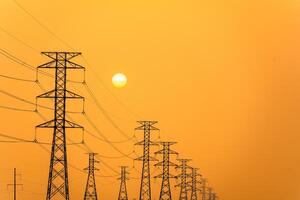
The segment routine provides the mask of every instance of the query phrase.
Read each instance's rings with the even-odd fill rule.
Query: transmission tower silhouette
[[[162,174],[156,176],[153,178],[162,178],[162,183],[161,187],[159,200],[172,200],[172,196],[170,186],[170,178],[175,178],[177,177],[170,174],[170,166],[172,166],[176,167],[177,165],[170,161],[170,154],[174,154],[178,155],[178,153],[170,149],[170,146],[174,144],[176,144],[176,142],[160,142],[161,146],[162,144],[162,149],[154,153],[157,154],[162,154],[163,156],[163,158],[161,162],[155,164],[155,166],[161,166],[163,167],[163,171]]]
[[[17,176],[21,176],[21,174],[17,174],[17,169],[15,168],[14,167],[13,178],[14,176],[13,180],[13,184],[7,184],[7,188],[8,187],[12,186],[13,188],[13,199],[16,200],[17,198],[17,187],[19,186],[23,187],[23,184],[18,184],[17,181]]]
[[[139,200],[151,200],[151,189],[150,176],[151,178],[150,169],[150,161],[156,161],[156,159],[150,156],[150,146],[153,145],[158,145],[150,140],[151,132],[151,130],[160,130],[153,125],[157,123],[157,121],[138,121],[138,122],[141,126],[138,127],[134,130],[142,130],[144,133],[144,140],[141,141],[136,143],[136,145],[142,145],[143,147],[143,156],[140,157],[135,160],[141,161],[143,162],[141,178],[140,193]]]
[[[212,200],[217,200],[218,198],[217,193],[213,192],[212,196]]]
[[[178,176],[177,174],[177,178],[180,178],[180,182],[176,187],[180,186],[180,195],[179,200],[188,200],[188,185],[187,178],[191,177],[190,176],[186,171],[193,168],[186,164],[190,161],[192,160],[188,159],[178,159],[178,160],[181,164],[176,167],[176,168],[181,170],[181,172]]]
[[[127,177],[128,172],[126,170],[127,167],[125,166],[121,166],[121,177],[117,179],[120,180],[120,188],[119,193],[118,200],[128,200],[127,189],[126,185],[126,181],[129,180]]]
[[[67,160],[66,137],[66,128],[79,128],[83,129],[83,127],[74,123],[70,121],[66,120],[66,99],[83,99],[83,97],[72,92],[67,89],[67,69],[83,69],[85,68],[71,61],[75,57],[76,57],[82,54],[78,52],[42,52],[42,54],[52,59],[51,61],[39,66],[38,69],[55,69],[55,89],[40,95],[36,98],[54,98],[54,119],[44,123],[37,126],[37,128],[53,128],[54,131],[51,152],[50,167],[49,172],[47,192],[46,200],[50,200],[55,198],[62,197],[66,200],[69,200],[69,190]]]
[[[202,186],[201,190],[202,196],[202,200],[207,200],[206,197],[207,190],[206,186],[207,180],[205,178],[201,178],[201,182]]]
[[[98,155],[95,153],[88,153],[89,157],[89,166],[83,170],[89,171],[88,172],[88,175],[87,182],[85,190],[84,200],[96,200],[98,199],[97,194],[95,178],[95,171],[99,170],[96,168],[95,167],[95,163],[99,163],[99,161],[95,160],[95,155]]]
[[[191,200],[197,200],[198,198],[197,192],[202,190],[197,187],[201,182],[196,179],[201,176],[197,171],[199,170],[197,168],[193,168],[192,170],[191,177],[191,181],[188,182],[189,186],[189,188],[191,191]]]
[[[208,200],[213,200],[213,190],[210,186],[208,189]]]

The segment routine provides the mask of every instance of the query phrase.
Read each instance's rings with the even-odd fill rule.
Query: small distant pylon
[[[13,195],[14,193],[13,199],[16,200],[17,200],[17,187],[19,186],[23,187],[23,184],[17,184],[17,176],[20,176],[21,178],[21,174],[17,174],[17,170],[18,169],[14,168],[14,174],[13,172],[14,180],[13,184],[7,184],[7,187],[12,186],[13,186]]]
[[[95,178],[95,171],[100,170],[96,168],[95,167],[95,163],[99,163],[99,161],[95,160],[95,155],[98,155],[95,153],[88,153],[89,157],[89,166],[83,170],[87,170],[88,172],[88,177],[85,191],[84,200],[96,200],[98,199],[97,194]]]
[[[198,198],[197,192],[202,190],[200,190],[197,186],[201,183],[201,182],[196,179],[201,176],[197,171],[199,170],[197,168],[193,168],[192,171],[191,177],[191,181],[188,182],[189,188],[191,191],[191,200],[197,200]]]
[[[170,166],[172,166],[176,167],[177,165],[170,161],[170,154],[174,154],[178,155],[178,153],[170,149],[170,146],[174,144],[176,144],[176,142],[160,142],[163,148],[155,153],[156,154],[162,154],[163,156],[163,161],[155,164],[155,166],[161,166],[163,167],[163,171],[162,174],[156,176],[153,178],[162,178],[162,182],[159,200],[172,200],[172,196],[170,186],[170,178],[176,178],[176,176],[171,175],[170,172]]]
[[[175,168],[180,169],[181,169],[181,172],[178,176],[177,174],[177,178],[180,178],[180,182],[177,186],[176,184],[177,187],[180,186],[180,195],[179,200],[188,200],[188,187],[187,178],[191,177],[190,176],[186,171],[193,168],[188,165],[187,166],[187,162],[192,161],[189,159],[178,159],[179,163],[180,162],[182,163]]]
[[[207,180],[204,178],[202,178],[201,181],[202,187],[201,188],[202,200],[207,200],[206,193],[207,195],[207,190],[206,192],[207,188],[206,186]]]
[[[151,134],[151,130],[160,130],[153,125],[157,123],[157,121],[156,121],[138,121],[138,123],[142,125],[138,127],[134,130],[142,130],[144,133],[144,140],[141,141],[136,143],[136,145],[142,145],[143,147],[143,156],[140,157],[135,160],[142,161],[143,163],[142,172],[141,176],[141,180],[140,193],[139,200],[151,200],[151,187],[150,176],[151,178],[150,169],[150,161],[156,161],[156,159],[150,156],[150,146],[153,145],[157,145],[156,143],[152,142],[150,138]]]
[[[208,200],[213,200],[213,190],[210,186],[208,189]]]
[[[120,186],[119,195],[118,200],[128,200],[127,189],[126,184],[126,180],[130,180],[127,177],[128,172],[126,171],[127,167],[125,166],[121,166],[121,177],[117,179],[121,181]]]
[[[213,192],[212,196],[212,200],[218,200],[218,198],[217,193]]]

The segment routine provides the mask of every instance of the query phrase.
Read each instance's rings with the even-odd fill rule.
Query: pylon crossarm
[[[67,65],[68,63],[67,68],[72,69],[86,69],[84,67],[71,61],[67,60]]]
[[[65,122],[65,128],[79,128],[83,129],[83,126],[77,124],[68,120],[65,120],[66,124]]]
[[[37,67],[37,69],[44,68],[42,69],[52,68],[56,68],[56,62],[57,61],[54,60],[50,61]]]
[[[55,96],[55,90],[51,90],[51,91],[46,92],[36,97],[39,98],[54,98]]]
[[[57,60],[55,59],[60,60],[65,60],[63,59],[69,60],[73,58],[82,54],[81,52],[42,52],[40,53],[52,59]]]

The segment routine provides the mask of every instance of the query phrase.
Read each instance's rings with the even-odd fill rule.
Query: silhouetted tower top
[[[158,143],[162,145],[162,149],[154,153],[157,154],[162,154],[163,156],[162,162],[159,162],[154,165],[157,166],[161,166],[163,167],[163,171],[162,174],[156,176],[153,178],[162,178],[162,183],[161,187],[159,200],[171,200],[172,198],[172,196],[170,186],[170,178],[176,178],[176,176],[171,175],[170,172],[170,166],[176,167],[177,165],[170,161],[170,154],[173,154],[178,155],[178,153],[170,149],[170,146],[174,144],[176,144],[176,142],[159,142],[161,143]]]
[[[127,178],[127,175],[130,174],[126,171],[127,167],[125,166],[121,166],[121,177],[117,179],[120,180],[120,188],[119,193],[118,200],[128,200],[128,196],[127,191],[126,181],[130,179]]]
[[[150,156],[150,146],[153,145],[157,145],[157,144],[151,141],[151,131],[156,130],[160,130],[157,128],[153,126],[158,122],[156,121],[138,121],[138,122],[141,126],[138,127],[134,130],[142,130],[144,133],[144,139],[141,141],[136,143],[136,145],[140,145],[143,146],[143,156],[140,157],[136,159],[143,162],[141,178],[140,193],[139,200],[151,200],[151,189],[150,176],[151,178],[150,169],[150,161],[155,161],[156,159]]]
[[[88,172],[88,176],[85,190],[84,199],[85,200],[96,200],[98,199],[96,187],[95,175],[95,171],[97,171],[100,169],[95,168],[95,163],[99,163],[99,161],[95,160],[95,155],[97,155],[97,153],[88,153],[89,157],[89,166],[83,170],[89,171]]]
[[[190,176],[190,174],[188,174],[188,170],[190,170],[193,168],[186,164],[192,159],[178,159],[178,160],[181,164],[176,167],[176,168],[181,170],[181,172],[178,176],[177,174],[177,178],[180,178],[180,182],[177,186],[176,184],[177,187],[180,186],[180,195],[179,200],[188,200],[188,187],[187,178],[191,177]]]

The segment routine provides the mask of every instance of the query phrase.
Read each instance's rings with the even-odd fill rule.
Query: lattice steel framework
[[[206,183],[207,185],[207,180],[204,178],[202,178],[201,181],[202,187],[201,188],[202,200],[207,200],[207,195],[206,197],[207,192],[207,188]]]
[[[98,199],[96,187],[95,175],[95,171],[96,171],[100,170],[95,167],[95,163],[99,163],[99,161],[95,160],[95,155],[98,155],[95,153],[89,153],[89,166],[83,170],[89,171],[88,172],[88,176],[85,191],[84,200],[96,200]]]
[[[218,200],[218,198],[217,193],[213,192],[212,196],[212,200]]]
[[[176,167],[176,168],[181,170],[181,172],[178,176],[177,174],[177,178],[180,178],[180,182],[177,186],[176,184],[177,187],[180,186],[180,195],[179,200],[188,200],[188,185],[187,180],[190,176],[190,174],[188,174],[188,170],[192,169],[193,168],[186,164],[190,161],[192,161],[189,159],[178,159],[178,160],[181,164]]]
[[[177,165],[174,163],[170,161],[170,156],[171,154],[175,154],[178,155],[178,153],[170,149],[170,146],[174,144],[176,144],[176,142],[160,142],[161,146],[162,144],[162,149],[154,153],[157,154],[162,154],[163,156],[163,158],[161,162],[155,164],[155,166],[161,166],[163,167],[163,171],[162,174],[156,176],[153,178],[162,178],[162,183],[161,187],[159,200],[172,200],[172,197],[170,185],[170,178],[176,178],[176,176],[170,174],[170,166],[176,167]]]
[[[128,168],[125,166],[121,166],[121,177],[117,179],[120,180],[120,188],[119,193],[118,200],[128,200],[128,196],[127,191],[126,181],[130,179],[127,178],[128,173],[126,169]]]
[[[213,190],[210,186],[208,189],[208,200],[213,200]]]
[[[158,145],[150,140],[151,132],[153,130],[160,130],[153,125],[157,123],[157,121],[138,121],[138,123],[142,126],[137,127],[136,130],[142,130],[144,133],[144,140],[143,140],[135,144],[138,145],[142,145],[143,147],[143,156],[140,157],[136,159],[143,162],[141,178],[140,193],[139,200],[151,200],[151,189],[150,176],[151,178],[150,169],[150,161],[156,161],[156,159],[150,156],[150,146],[153,145]]]
[[[202,190],[199,187],[198,189],[198,184],[202,183],[199,180],[198,182],[198,177],[202,176],[197,172],[198,170],[197,168],[193,168],[192,170],[191,177],[191,181],[188,182],[189,188],[191,192],[191,200],[197,200],[198,198],[197,192]]]
[[[54,119],[44,123],[37,126],[37,128],[53,128],[54,131],[52,144],[50,164],[48,183],[46,200],[58,199],[62,198],[66,200],[69,200],[69,192],[68,175],[67,160],[66,137],[66,128],[79,128],[83,129],[83,127],[70,121],[66,120],[66,99],[83,99],[83,97],[72,92],[67,89],[67,69],[83,69],[85,68],[71,61],[74,57],[81,55],[81,53],[77,52],[42,52],[42,54],[52,59],[51,61],[39,66],[38,69],[48,69],[52,68],[55,69],[55,89],[38,96],[37,98],[54,98]]]

